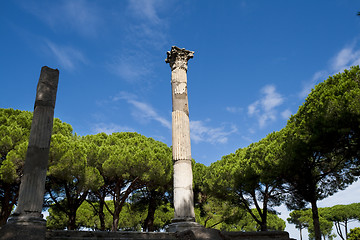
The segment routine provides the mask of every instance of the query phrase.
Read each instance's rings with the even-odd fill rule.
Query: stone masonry
[[[5,226],[1,229],[0,236],[2,240],[23,239],[36,239],[38,240],[45,239],[46,223],[41,214],[42,210],[49,153],[50,143],[53,125],[54,112],[56,97],[59,75],[59,71],[44,66],[42,67],[37,89],[36,97],[28,147],[25,161],[23,177],[22,175],[17,207],[14,214],[10,218]]]
[[[195,223],[194,202],[192,183],[193,179],[191,161],[190,127],[189,124],[189,113],[187,87],[187,78],[188,60],[194,57],[193,56],[194,52],[173,46],[170,51],[167,52],[167,57],[165,62],[170,64],[171,70],[172,102],[172,145],[174,169],[173,181],[174,193],[174,217],[173,222],[169,227],[168,231],[177,231],[194,227],[200,227],[200,225]]]

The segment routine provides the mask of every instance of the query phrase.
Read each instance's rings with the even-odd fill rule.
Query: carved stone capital
[[[186,72],[187,70],[187,64],[189,59],[193,58],[195,52],[187,50],[183,48],[182,49],[175,46],[172,46],[171,50],[167,52],[167,57],[165,60],[166,63],[169,63],[172,71],[177,68],[180,68],[185,70]]]

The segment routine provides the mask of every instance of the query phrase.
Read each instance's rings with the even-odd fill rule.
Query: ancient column
[[[50,143],[53,125],[54,111],[59,75],[59,71],[44,66],[42,67],[37,89],[33,117],[30,134],[29,141],[19,193],[19,197],[17,207],[14,213],[9,220],[7,228],[10,230],[5,234],[9,237],[4,236],[0,239],[45,239],[45,221],[42,217],[42,210],[45,186],[46,175],[48,163]],[[14,228],[16,232],[12,232]]]
[[[173,177],[174,197],[174,215],[173,224],[169,227],[168,231],[179,231],[195,225],[194,202],[192,185],[193,177],[192,175],[190,133],[188,100],[187,89],[187,64],[189,59],[193,58],[194,52],[173,46],[167,53],[166,63],[169,63],[172,71],[171,77],[172,93],[172,143],[173,153],[174,173]]]

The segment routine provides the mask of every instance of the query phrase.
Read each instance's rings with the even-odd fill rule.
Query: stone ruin
[[[213,229],[208,229],[195,222],[192,182],[193,177],[192,173],[188,98],[187,91],[187,76],[188,60],[193,58],[194,52],[173,46],[167,53],[166,61],[171,68],[172,104],[172,138],[174,170],[174,217],[166,232],[151,233],[143,232],[125,232],[73,231],[52,231],[46,229],[46,222],[41,215],[45,183],[53,121],[57,89],[59,77],[59,71],[46,66],[42,67],[37,88],[34,111],[24,169],[24,174],[21,180],[18,203],[16,210],[9,219],[7,224],[0,229],[0,240],[75,240],[97,239],[110,240],[121,239],[125,240],[136,239],[151,239],[155,240],[164,239],[203,240],[207,239],[220,240],[266,240],[270,239],[285,240],[290,239],[288,233],[283,231],[255,232],[223,232]]]

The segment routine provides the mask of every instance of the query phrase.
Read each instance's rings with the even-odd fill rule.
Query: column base
[[[196,222],[195,223],[195,218],[191,218],[176,218],[172,219],[172,222],[166,229],[167,232],[181,232],[187,230],[197,229],[200,228],[204,228],[203,226]]]
[[[25,215],[20,215],[16,216],[12,216],[4,226],[0,230],[0,240],[25,240],[23,239],[30,240],[45,240],[46,236],[46,221],[40,217],[29,216]]]

